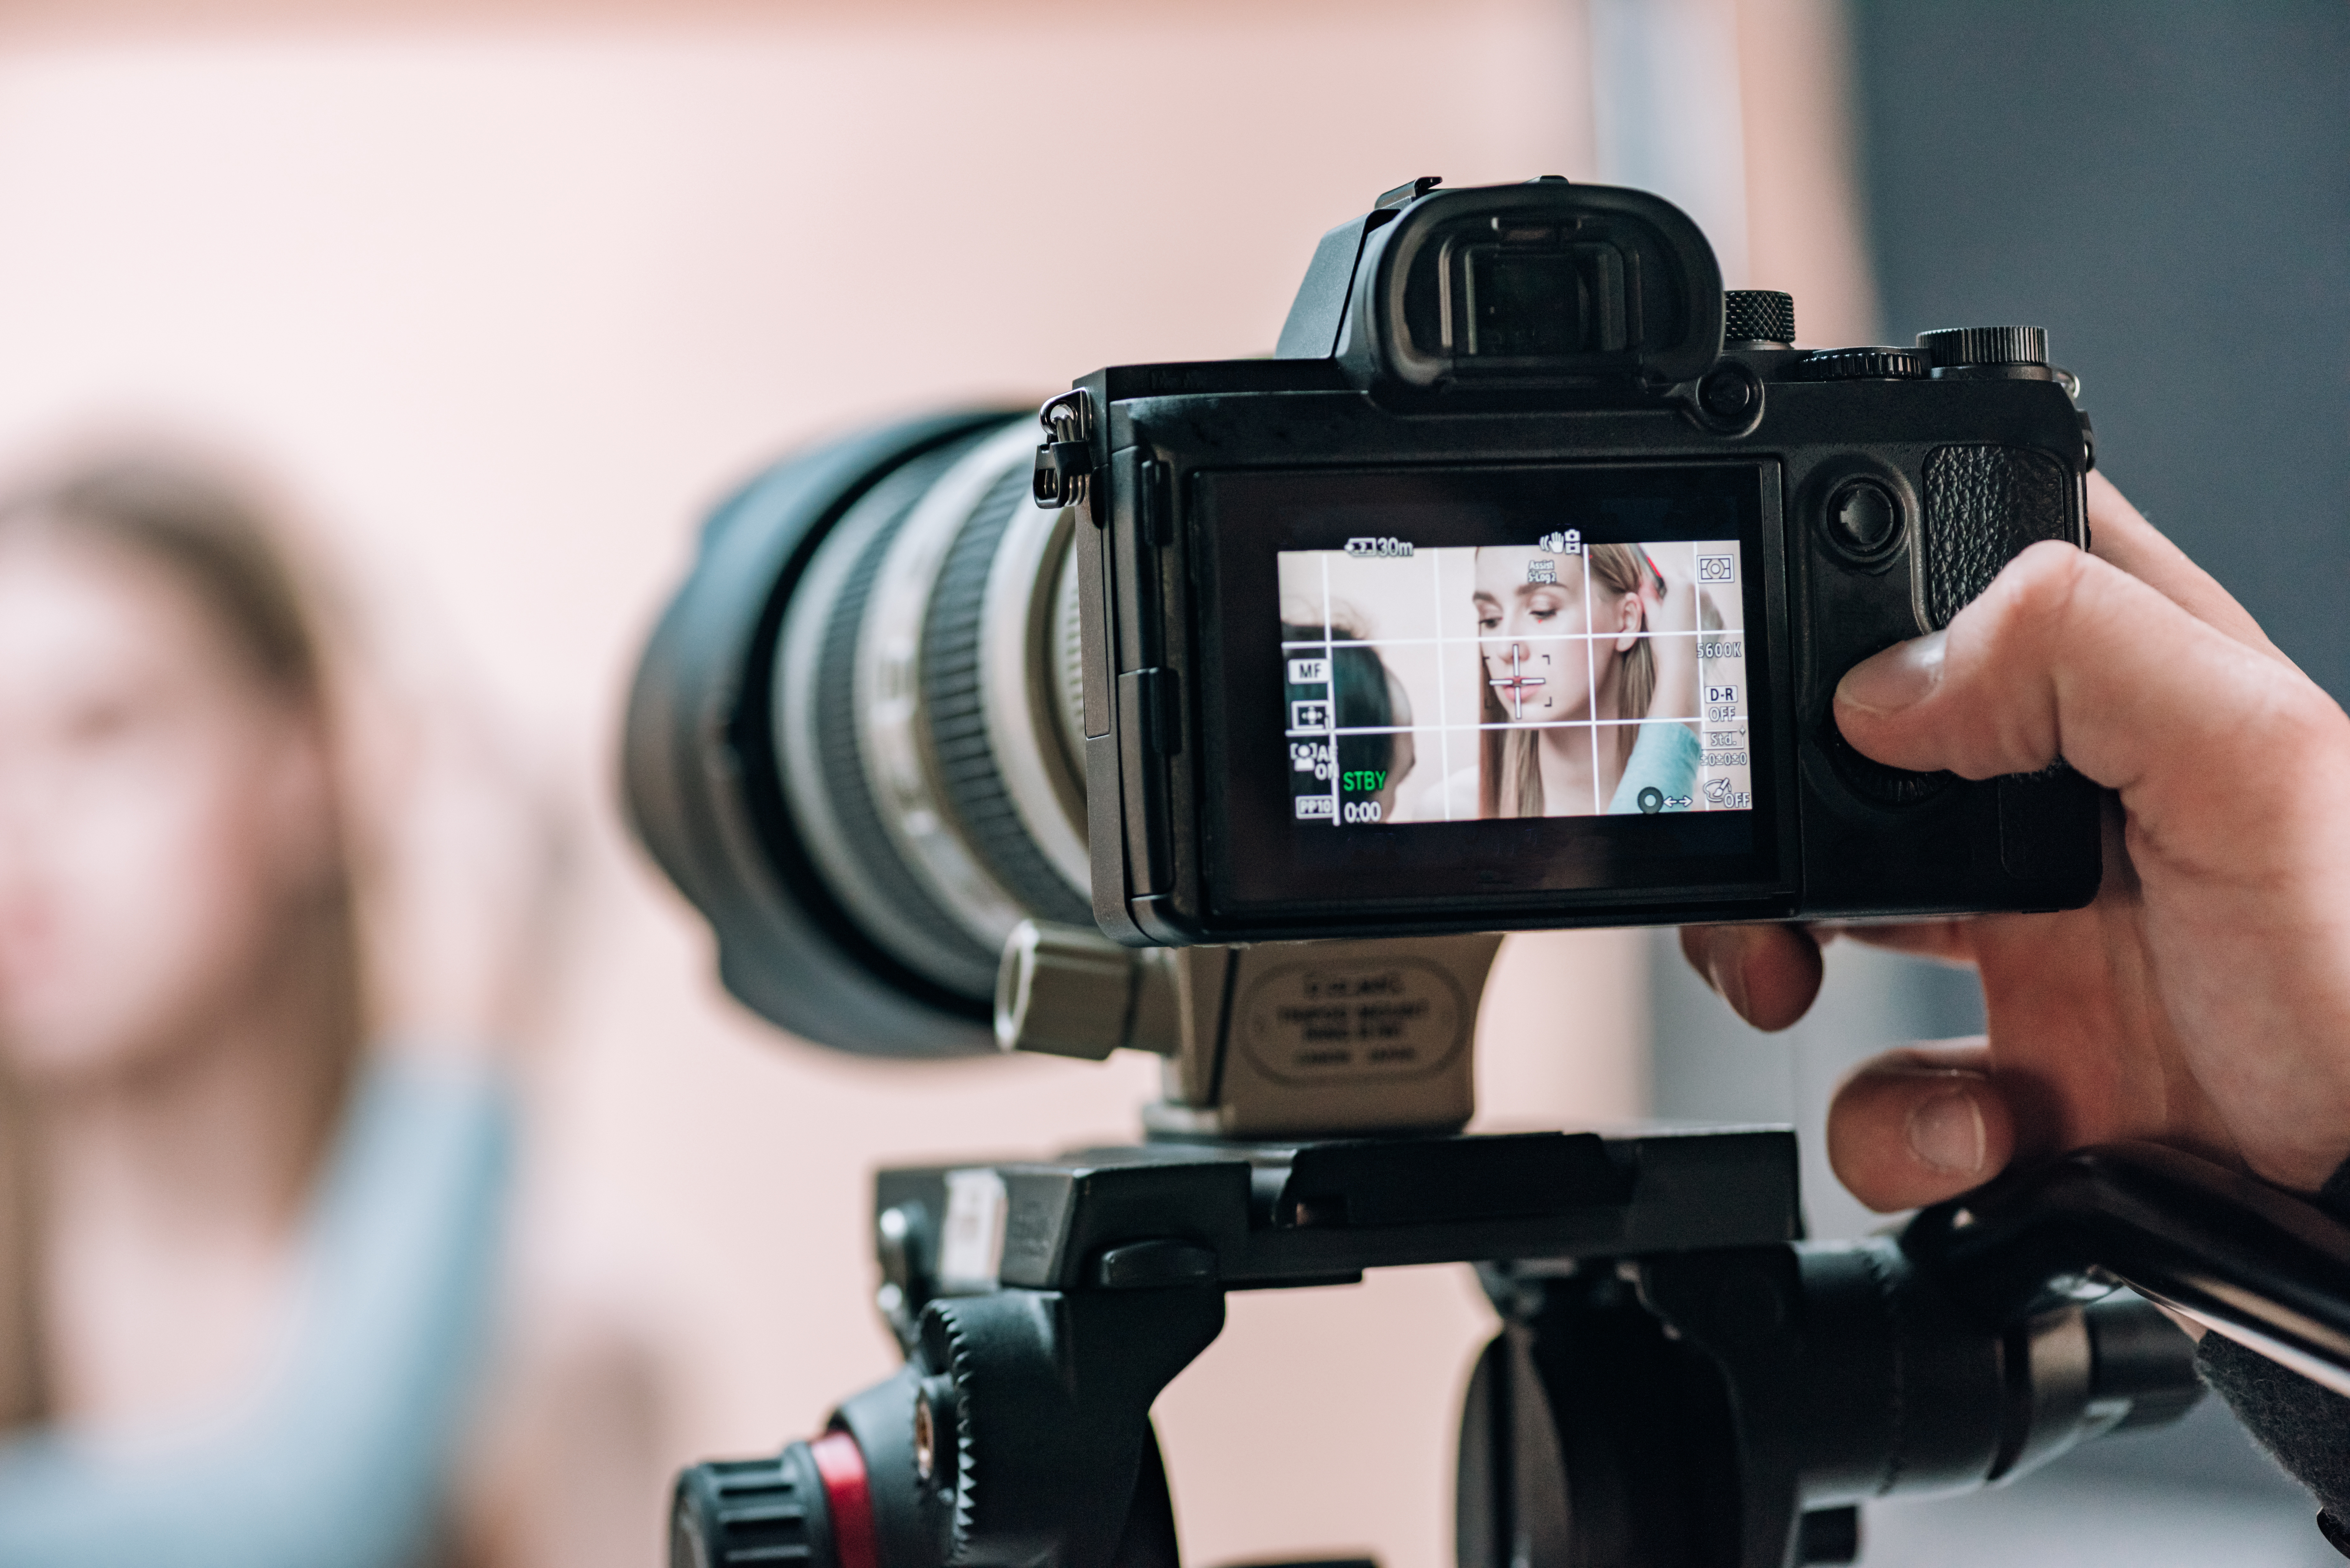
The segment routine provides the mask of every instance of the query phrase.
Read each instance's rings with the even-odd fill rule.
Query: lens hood
[[[623,794],[636,835],[718,934],[720,975],[728,992],[765,1019],[808,1041],[869,1056],[931,1057],[993,1052],[989,1004],[944,987],[872,941],[828,888],[786,803],[774,732],[775,649],[792,589],[830,530],[869,490],[909,462],[1003,423],[1002,412],[973,412],[910,420],[796,453],[761,474],[719,507],[703,528],[694,566],[660,619],[637,671],[626,718]]]

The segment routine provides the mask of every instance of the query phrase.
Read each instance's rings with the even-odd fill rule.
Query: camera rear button
[[[1736,364],[1724,366],[1704,379],[1699,389],[1700,400],[1707,412],[1721,421],[1736,422],[1749,419],[1761,400],[1762,389],[1752,374],[1742,366]]]
[[[1828,530],[1834,542],[1845,552],[1859,559],[1874,559],[1885,554],[1899,536],[1902,520],[1898,502],[1880,485],[1864,479],[1844,486],[1831,498],[1827,510]]]

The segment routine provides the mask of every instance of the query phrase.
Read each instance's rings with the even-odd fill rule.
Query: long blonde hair
[[[275,526],[255,504],[205,471],[174,460],[117,458],[82,467],[62,478],[0,501],[0,537],[29,532],[120,549],[162,568],[184,589],[241,656],[257,686],[302,708],[328,733],[335,720],[323,649],[309,607],[311,598]],[[33,1143],[42,1135],[36,1106],[0,1059],[0,1431],[42,1419],[49,1411],[39,1310],[41,1257]],[[364,1029],[358,925],[347,861],[311,927],[329,970],[333,1025],[320,1039],[328,1116],[341,1105],[359,1057]]]
[[[1543,816],[1545,804],[1539,763],[1539,732],[1523,727],[1494,728],[1511,718],[1490,682],[1482,682],[1482,731],[1480,749],[1479,810],[1481,817]],[[1591,579],[1612,597],[1637,592],[1654,576],[1638,547],[1619,544],[1597,544],[1586,546]],[[1617,718],[1641,718],[1648,714],[1656,688],[1656,662],[1651,646],[1644,639],[1620,657]],[[1631,725],[1615,725],[1604,731],[1617,753],[1618,772],[1638,736]],[[1586,630],[1596,634],[1592,605],[1586,604]],[[1599,697],[1596,680],[1591,699],[1596,720]],[[1638,630],[1647,630],[1645,607]]]

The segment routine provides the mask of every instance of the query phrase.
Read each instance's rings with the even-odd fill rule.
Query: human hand
[[[347,697],[343,796],[355,876],[372,1027],[386,1047],[410,1053],[470,1056],[515,1047],[529,1034],[546,988],[556,889],[561,870],[561,837],[550,800],[509,742],[463,694],[445,690],[425,698],[370,685]]]
[[[2350,717],[2276,649],[2244,610],[2093,472],[2088,492],[2094,554],[2046,543],[2022,553],[1944,632],[1891,648],[1847,672],[1836,692],[1835,722],[1856,748],[1890,765],[1981,778],[2041,768],[2057,755],[2117,794],[2099,897],[2082,910],[1848,929],[1856,940],[1978,967],[1985,992],[1987,1038],[1960,1046],[1898,1051],[1861,1065],[1838,1090],[1828,1120],[1829,1160],[1854,1195],[1882,1211],[1940,1200],[1980,1185],[2010,1163],[2116,1138],[2152,1139],[2223,1161],[2289,1188],[2315,1189],[2350,1153],[2350,824],[2338,783],[2350,775]],[[1685,929],[1687,957],[1751,1023],[1772,1030],[1794,1023],[1817,993],[1823,930],[1757,926]]]

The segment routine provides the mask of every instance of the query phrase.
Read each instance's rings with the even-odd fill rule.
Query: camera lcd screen
[[[1388,829],[1474,819],[1752,809],[1752,798],[1740,542],[1735,538],[1586,542],[1578,528],[1561,528],[1523,543],[1427,548],[1387,535],[1353,538],[1339,549],[1281,551],[1278,559],[1284,684],[1282,712],[1293,814],[1299,823]]]
[[[1228,783],[1221,815],[1222,887],[1247,906],[1555,894],[1749,889],[1773,877],[1778,826],[1774,815],[1762,523],[1771,472],[1753,464],[1459,469],[1438,472],[1203,474],[1224,628],[1210,701],[1211,763]]]

